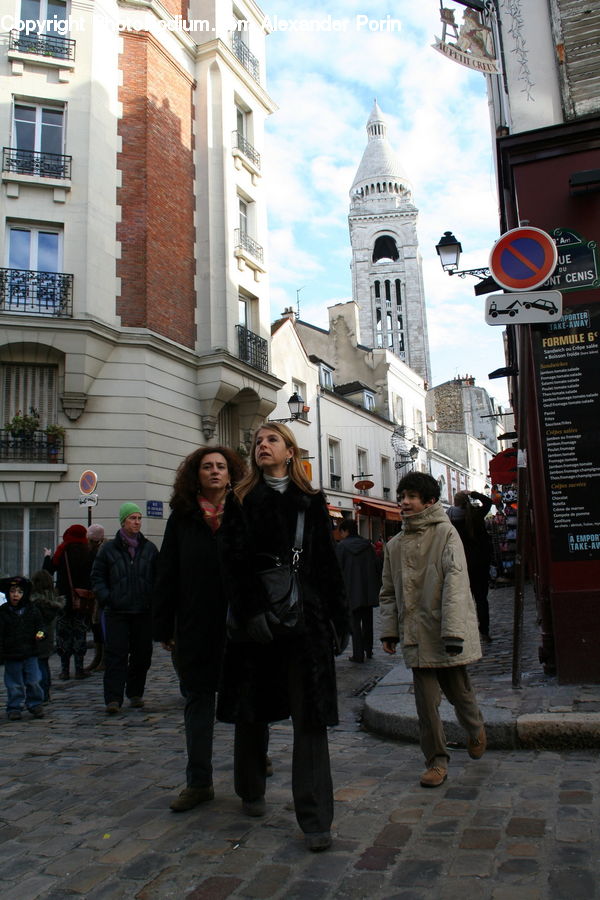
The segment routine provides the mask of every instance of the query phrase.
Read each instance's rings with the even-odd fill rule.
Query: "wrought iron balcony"
[[[11,30],[9,36],[9,49],[25,53],[30,53],[64,60],[75,61],[75,40],[52,34],[27,34],[23,31]]]
[[[260,68],[258,59],[249,49],[239,32],[234,31],[232,35],[232,48],[235,55],[244,67],[256,81],[260,81]]]
[[[241,325],[236,326],[238,334],[238,350],[239,358],[246,363],[262,372],[268,372],[268,345],[266,340]]]
[[[65,458],[63,438],[49,435],[44,431],[23,432],[19,434],[13,433],[8,429],[0,429],[0,462],[20,462],[63,463]]]
[[[245,157],[249,160],[260,170],[261,166],[261,158],[260,154],[246,139],[240,131],[233,131],[233,137],[234,147],[237,147]]]
[[[262,264],[264,255],[263,247],[255,241],[242,229],[235,229],[235,248],[238,250],[244,250]]]
[[[0,312],[14,312],[48,316],[65,317],[72,317],[73,274],[67,274],[8,268],[0,268]]]
[[[17,174],[62,179],[71,179],[71,169],[72,157],[66,155],[5,147],[3,149],[2,171]]]
[[[339,490],[341,487],[341,475],[330,474],[330,486],[332,490]]]

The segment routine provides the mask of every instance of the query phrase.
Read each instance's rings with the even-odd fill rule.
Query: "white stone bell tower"
[[[349,232],[352,249],[352,274],[353,298],[359,307],[360,337],[362,343],[371,347],[388,349],[400,358],[430,385],[430,365],[426,315],[421,264],[416,229],[418,211],[412,202],[410,183],[386,136],[387,128],[383,114],[375,100],[367,125],[368,141],[350,192]]]

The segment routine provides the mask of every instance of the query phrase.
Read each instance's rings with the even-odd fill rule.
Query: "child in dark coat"
[[[39,610],[30,603],[31,582],[24,577],[15,576],[0,580],[0,591],[6,595],[7,602],[0,607],[0,663],[4,663],[5,669],[4,678],[7,694],[7,715],[10,720],[20,720],[24,703],[35,718],[43,718],[43,691],[40,684],[40,672],[37,658],[39,641],[45,637],[42,615]]]
[[[34,573],[31,578],[32,589],[31,594],[31,602],[40,611],[44,625],[45,637],[38,642],[38,662],[41,678],[41,685],[44,695],[44,702],[48,702],[50,698],[51,676],[49,664],[49,657],[54,652],[55,624],[58,615],[65,605],[65,599],[57,595],[52,578],[48,571],[41,570]]]

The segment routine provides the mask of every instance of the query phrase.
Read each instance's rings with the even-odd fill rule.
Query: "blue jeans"
[[[7,713],[14,710],[22,711],[24,702],[29,711],[43,703],[43,691],[40,685],[40,673],[37,657],[30,657],[23,660],[6,660],[4,666],[4,681],[7,693]]]

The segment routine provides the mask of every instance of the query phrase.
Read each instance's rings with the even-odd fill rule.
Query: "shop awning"
[[[353,499],[353,503],[357,507],[357,511],[362,515],[376,516],[391,521],[401,521],[400,511],[397,504],[391,502],[381,501],[377,501],[361,497]]]
[[[327,507],[330,517],[343,519],[343,515],[340,509],[328,503]]]

